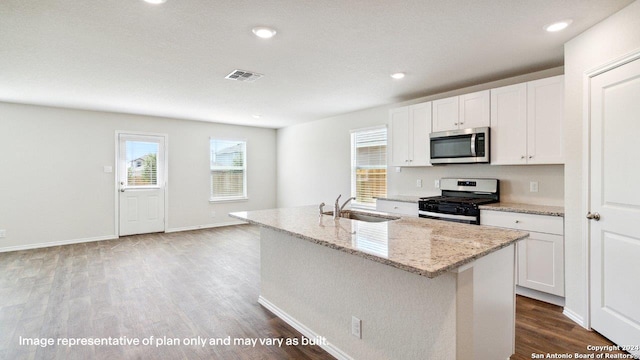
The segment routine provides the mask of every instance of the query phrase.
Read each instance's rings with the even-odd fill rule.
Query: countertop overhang
[[[432,278],[471,262],[527,237],[529,233],[477,225],[471,225],[423,218],[405,217],[385,222],[372,223],[344,218],[334,220],[332,216],[326,215],[320,216],[316,205],[303,207],[285,208],[230,213],[229,216],[271,229],[308,241],[359,256],[425,277]],[[384,214],[391,217],[395,214]]]

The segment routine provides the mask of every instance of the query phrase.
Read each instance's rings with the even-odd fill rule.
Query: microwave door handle
[[[477,156],[476,151],[476,135],[474,132],[471,137],[471,154],[473,157]]]

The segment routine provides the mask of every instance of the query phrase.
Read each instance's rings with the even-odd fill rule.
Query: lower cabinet
[[[417,203],[398,201],[389,200],[377,199],[376,204],[376,210],[381,212],[394,213],[403,215],[408,216],[418,217],[418,205]]]
[[[481,215],[481,225],[486,225],[507,228],[529,232],[530,237],[517,243],[517,271],[516,284],[523,287],[562,297],[564,296],[564,222],[562,217],[482,210]]]

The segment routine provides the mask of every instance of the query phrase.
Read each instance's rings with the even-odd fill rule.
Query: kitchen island
[[[326,340],[318,344],[339,359],[507,359],[514,352],[515,326],[514,270],[515,254],[513,243],[528,236],[522,232],[418,218],[402,217],[383,222],[367,222],[345,218],[334,220],[332,216],[319,216],[316,206],[233,213],[229,215],[261,226],[261,288],[260,303],[309,338]],[[360,334],[351,326],[361,324]]]

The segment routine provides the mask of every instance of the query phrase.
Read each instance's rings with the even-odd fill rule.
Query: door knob
[[[600,214],[596,212],[594,213],[589,212],[586,216],[587,219],[592,220],[599,221],[601,218]]]

